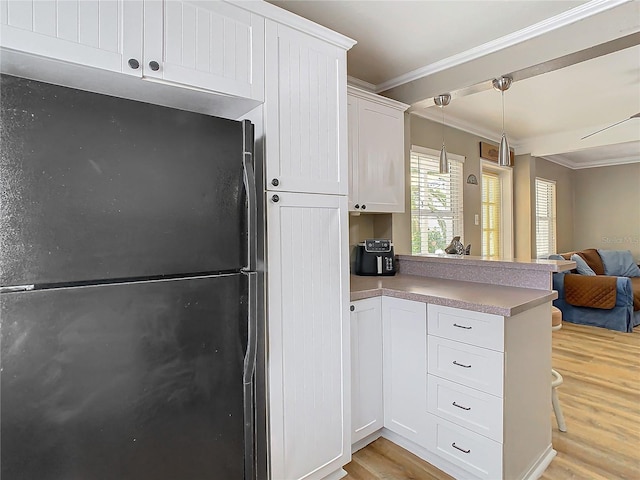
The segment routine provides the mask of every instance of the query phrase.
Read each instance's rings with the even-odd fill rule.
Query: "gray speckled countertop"
[[[493,314],[501,315],[506,317],[513,316],[536,306],[549,302],[557,298],[557,292],[552,290],[543,290],[495,285],[419,276],[399,274],[391,277],[368,276],[359,276],[351,275],[351,301],[383,295],[393,297]]]

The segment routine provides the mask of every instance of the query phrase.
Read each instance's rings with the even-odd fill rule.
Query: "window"
[[[536,202],[536,254],[537,258],[546,258],[551,254],[556,252],[556,185],[554,181],[536,178],[535,182]]]
[[[482,255],[489,257],[501,257],[502,217],[501,208],[502,204],[501,185],[499,174],[483,171],[482,176]]]
[[[434,253],[447,247],[454,236],[460,236],[463,242],[463,167],[464,157],[448,153],[450,174],[439,174],[439,151],[412,146],[411,155],[411,217],[412,253],[416,254],[425,253]]]

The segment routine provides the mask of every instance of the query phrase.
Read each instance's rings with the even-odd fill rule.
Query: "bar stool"
[[[552,376],[552,403],[559,430],[563,432],[567,431],[565,420],[558,400],[557,389],[563,382],[563,377],[555,370],[553,368],[551,372]],[[552,330],[555,331],[562,328],[562,314],[561,310],[554,306],[552,306]]]

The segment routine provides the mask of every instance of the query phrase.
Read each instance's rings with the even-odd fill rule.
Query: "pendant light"
[[[512,77],[508,76],[503,76],[493,80],[492,84],[495,89],[501,92],[502,96],[502,135],[499,148],[498,159],[498,164],[501,166],[511,166],[510,150],[509,147],[505,132],[504,123],[504,92],[509,89],[512,83]]]
[[[443,130],[442,137],[442,147],[440,152],[439,167],[439,174],[445,174],[449,173],[449,165],[446,151],[445,146],[445,130],[444,111],[444,107],[450,103],[451,97],[452,96],[448,93],[442,94],[434,98],[434,103],[442,109],[442,126]]]

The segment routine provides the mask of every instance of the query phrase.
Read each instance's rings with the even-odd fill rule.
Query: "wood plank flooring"
[[[552,420],[552,444],[558,453],[541,478],[541,480],[640,480],[640,327],[630,334],[563,322],[563,329],[553,332],[553,367],[562,374],[565,383],[557,390],[569,432],[563,433],[558,430],[550,402],[549,409]],[[381,438],[353,455],[352,462],[344,467],[348,474],[343,480],[450,480],[451,477],[386,439]]]

